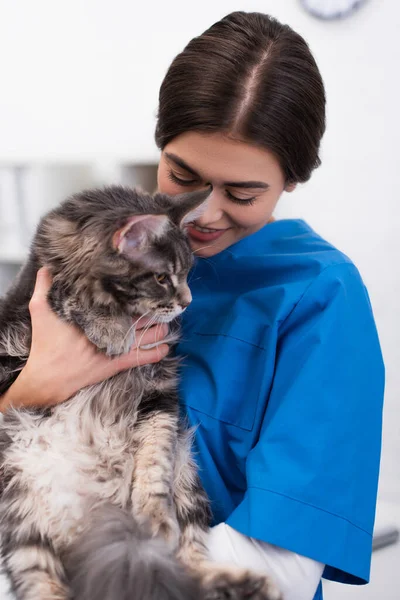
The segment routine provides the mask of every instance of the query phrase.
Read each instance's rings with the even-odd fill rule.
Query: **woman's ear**
[[[287,184],[285,188],[284,187],[284,191],[289,192],[291,192],[296,188],[297,184],[296,182],[294,183]]]

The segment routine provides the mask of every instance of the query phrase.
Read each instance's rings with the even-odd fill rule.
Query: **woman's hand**
[[[158,362],[167,355],[169,348],[165,343],[150,349],[134,346],[129,353],[111,358],[99,352],[78,328],[62,321],[51,309],[47,301],[47,294],[51,286],[51,278],[47,269],[43,268],[38,271],[35,289],[29,305],[32,324],[32,340],[29,358],[25,366],[14,383],[0,400],[0,410],[4,412],[11,403],[14,407],[45,406],[63,402],[83,387],[100,382],[128,368]],[[168,325],[157,324],[137,336],[140,347],[162,341],[168,332]],[[147,320],[142,318],[136,323],[136,331],[144,328]]]

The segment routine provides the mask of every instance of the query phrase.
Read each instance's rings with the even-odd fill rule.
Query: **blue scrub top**
[[[380,458],[384,368],[379,342],[368,295],[357,269],[349,259],[315,233],[304,221],[288,219],[273,222],[211,258],[197,258],[188,280],[194,300],[183,315],[182,339],[176,352],[183,357],[180,390],[182,405],[191,426],[197,425],[194,450],[202,481],[211,501],[214,523],[225,522],[242,533],[325,563],[324,578],[358,584],[368,582]],[[315,598],[322,598],[321,585]]]

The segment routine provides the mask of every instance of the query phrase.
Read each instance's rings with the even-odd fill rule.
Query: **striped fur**
[[[209,506],[190,454],[190,437],[180,421],[176,389],[178,359],[169,356],[158,363],[126,371],[98,384],[84,388],[64,403],[48,409],[8,409],[0,428],[0,528],[3,565],[17,600],[56,600],[100,598],[105,600],[197,598],[203,594],[217,598],[227,594],[240,599],[254,589],[253,599],[279,598],[265,578],[242,570],[234,571],[208,563],[204,542],[210,518]],[[186,214],[205,199],[204,192],[172,200],[158,194],[154,198],[127,188],[114,187],[103,190],[87,191],[66,201],[42,220],[32,245],[30,258],[6,297],[0,303],[0,391],[8,388],[29,357],[30,325],[28,306],[37,269],[45,263],[53,274],[53,285],[48,297],[51,307],[63,320],[76,324],[101,351],[113,355],[128,351],[133,342],[132,315],[151,313],[158,322],[171,322],[171,342],[179,336],[175,320],[188,296],[186,277],[193,261],[189,245],[181,226]],[[135,238],[124,245],[131,255],[121,254],[113,244],[116,231],[126,231],[128,219],[137,214],[167,215],[170,221],[154,235],[146,229],[145,248],[138,259]],[[164,287],[155,280],[154,273],[169,275]]]

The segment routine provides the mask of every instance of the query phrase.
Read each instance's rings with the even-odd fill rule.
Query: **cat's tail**
[[[136,523],[130,514],[116,507],[111,506],[101,509],[92,523],[90,529],[74,544],[65,561],[68,577],[70,581],[73,600],[158,600],[198,600],[202,596],[199,585],[184,570],[167,547],[163,540],[152,538]]]

